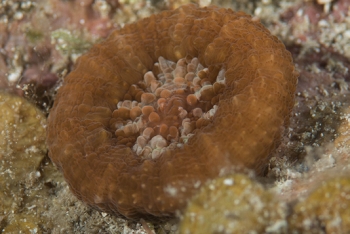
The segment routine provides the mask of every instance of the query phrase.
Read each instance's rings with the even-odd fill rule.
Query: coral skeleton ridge
[[[133,219],[142,218],[165,218],[173,216],[177,210],[183,209],[188,199],[208,180],[229,173],[238,168],[248,168],[259,174],[263,173],[271,152],[279,143],[283,127],[287,125],[290,113],[293,106],[297,77],[291,56],[282,43],[258,22],[244,13],[216,7],[199,8],[194,5],[185,5],[175,10],[162,12],[113,32],[105,42],[94,45],[90,51],[79,58],[75,68],[65,79],[63,85],[58,91],[55,102],[48,119],[47,141],[49,148],[49,156],[62,172],[74,194],[80,199],[95,208]]]

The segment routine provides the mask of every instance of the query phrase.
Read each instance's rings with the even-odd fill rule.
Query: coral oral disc
[[[137,155],[144,159],[153,159],[158,158],[161,154],[167,150],[172,150],[178,148],[183,148],[183,144],[187,143],[190,137],[194,136],[194,132],[201,129],[202,125],[196,125],[196,122],[205,119],[211,122],[217,108],[217,103],[218,99],[214,99],[211,82],[209,80],[203,87],[199,84],[195,83],[196,78],[200,79],[199,76],[203,70],[203,66],[199,63],[197,58],[188,59],[182,58],[176,63],[167,60],[160,56],[158,60],[154,65],[159,72],[155,74],[151,71],[145,73],[143,80],[128,90],[126,95],[132,99],[120,101],[117,105],[117,109],[113,111],[115,120],[112,120],[110,128],[116,132],[116,138],[121,141],[129,140],[133,150]],[[133,93],[135,88],[142,91],[141,102],[136,102]],[[221,77],[213,81],[215,86],[219,81],[221,85],[225,86],[225,79]],[[190,71],[195,77],[189,81],[184,78]],[[119,134],[118,129],[123,129],[124,135]],[[157,82],[157,88],[151,85]],[[195,91],[195,86],[199,86],[199,90]],[[201,89],[210,91],[205,92]]]

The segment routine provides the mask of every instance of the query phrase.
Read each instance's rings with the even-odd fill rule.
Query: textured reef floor
[[[0,133],[0,233],[105,233],[146,233],[153,230],[157,233],[176,233],[179,229],[178,220],[172,220],[165,223],[143,225],[91,209],[73,196],[62,176],[51,163],[47,156],[44,141],[45,115],[54,98],[54,90],[58,88],[63,77],[71,70],[75,60],[94,43],[125,24],[166,9],[173,9],[190,1],[169,1],[162,3],[155,1],[71,1],[68,6],[66,1],[51,0],[47,1],[27,1],[22,3],[11,1],[0,3],[0,40],[2,51],[0,55],[0,89],[25,98],[36,105],[36,107],[17,97],[0,93],[0,108],[6,115],[1,116]],[[243,214],[251,218],[251,222],[241,223],[240,227],[256,225],[260,222],[256,214],[277,207],[279,211],[269,212],[274,219],[263,219],[268,228],[263,230],[273,233],[286,231],[286,221],[300,233],[319,233],[349,231],[349,215],[339,208],[337,214],[330,213],[328,207],[337,208],[339,201],[319,195],[331,192],[337,196],[347,195],[350,177],[349,159],[350,127],[349,90],[350,44],[350,10],[348,1],[340,0],[321,5],[316,1],[273,1],[220,1],[198,1],[202,5],[213,4],[238,10],[242,10],[259,18],[268,29],[282,40],[293,56],[297,69],[300,73],[295,104],[289,126],[278,149],[272,155],[266,177],[253,179],[252,191],[259,195],[265,203],[251,207],[256,211],[254,215],[238,208],[242,213],[229,214],[232,219]],[[279,205],[271,204],[271,196],[278,197]],[[208,202],[194,200],[194,204],[210,205],[208,197]],[[337,193],[338,184],[344,186],[344,191]],[[246,202],[256,201],[258,197],[251,196]],[[317,208],[317,203],[324,203],[323,210]],[[320,214],[327,218],[322,220],[316,219]],[[245,192],[238,186],[235,192]],[[236,176],[235,181],[245,180]],[[182,226],[180,230],[185,231],[186,227]],[[290,216],[291,208],[295,212]],[[226,183],[231,183],[229,178]]]

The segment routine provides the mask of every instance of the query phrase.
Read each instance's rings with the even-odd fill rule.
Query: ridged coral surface
[[[95,46],[78,60],[75,70],[66,77],[63,85],[59,90],[48,120],[47,140],[50,158],[61,170],[75,195],[93,207],[130,218],[148,218],[173,216],[176,211],[184,207],[188,198],[207,180],[229,172],[235,167],[244,167],[255,170],[259,175],[263,172],[270,152],[275,148],[279,141],[283,127],[287,122],[293,103],[297,77],[290,54],[281,42],[259,23],[246,14],[216,7],[199,8],[194,5],[187,5],[173,11],[167,11],[127,26],[120,30],[113,32],[107,40]],[[119,140],[110,126],[113,111],[117,109],[117,104],[124,100],[130,86],[143,80],[143,76],[147,71],[151,71],[160,56],[175,62],[180,59],[197,57],[202,65],[208,68],[208,79],[215,79],[221,69],[225,70],[225,87],[218,96],[218,108],[210,123],[196,132],[183,147],[165,151],[156,159],[140,157],[128,146]]]

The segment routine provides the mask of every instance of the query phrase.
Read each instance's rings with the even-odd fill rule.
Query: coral
[[[258,174],[263,173],[271,151],[278,145],[283,126],[288,124],[289,115],[292,108],[297,77],[290,54],[279,40],[273,36],[258,22],[242,12],[236,13],[232,11],[215,7],[198,8],[194,5],[187,5],[173,11],[167,11],[127,26],[120,30],[113,32],[107,40],[95,46],[78,60],[75,70],[66,77],[63,85],[59,90],[48,120],[47,142],[49,147],[49,155],[52,160],[63,173],[74,194],[79,198],[95,208],[130,218],[172,217],[177,210],[184,208],[188,198],[192,196],[205,181],[241,168],[250,168]],[[144,78],[145,72],[157,70],[156,63],[161,56],[176,63],[183,58],[188,64],[196,57],[206,71],[197,75],[201,81],[201,88],[217,82],[220,76],[220,71],[224,71],[224,87],[217,90],[214,96],[203,95],[203,101],[208,97],[209,103],[218,105],[212,117],[198,128],[194,133],[182,146],[163,151],[154,158],[139,157],[131,147],[135,142],[137,134],[144,130],[145,125],[141,125],[141,129],[134,131],[134,126],[119,128],[121,121],[125,126],[129,118],[146,118],[149,113],[162,106],[147,106],[148,100],[153,100],[156,96],[150,93],[142,82],[147,83],[148,78]],[[187,107],[193,100],[187,103],[188,90],[196,94],[198,90],[189,88],[180,89],[172,90],[163,108],[169,110],[169,116],[177,120],[183,116]],[[143,106],[136,105],[144,111],[141,117],[138,109],[132,116],[130,110],[120,104],[126,101],[145,102]],[[197,99],[200,103],[204,89]],[[153,114],[151,122],[159,117]],[[172,120],[166,123],[170,130]],[[146,98],[142,99],[144,93]]]
[[[324,182],[305,199],[295,205],[293,213],[289,219],[290,229],[290,233],[349,233],[350,229],[350,181],[348,177],[338,177]]]
[[[287,229],[287,223],[286,218],[287,212],[286,205],[282,202],[275,198],[274,194],[267,191],[257,182],[240,173],[232,176],[216,179],[203,186],[199,192],[191,201],[186,209],[180,225],[180,233],[184,234],[189,233],[282,233],[286,233]]]

